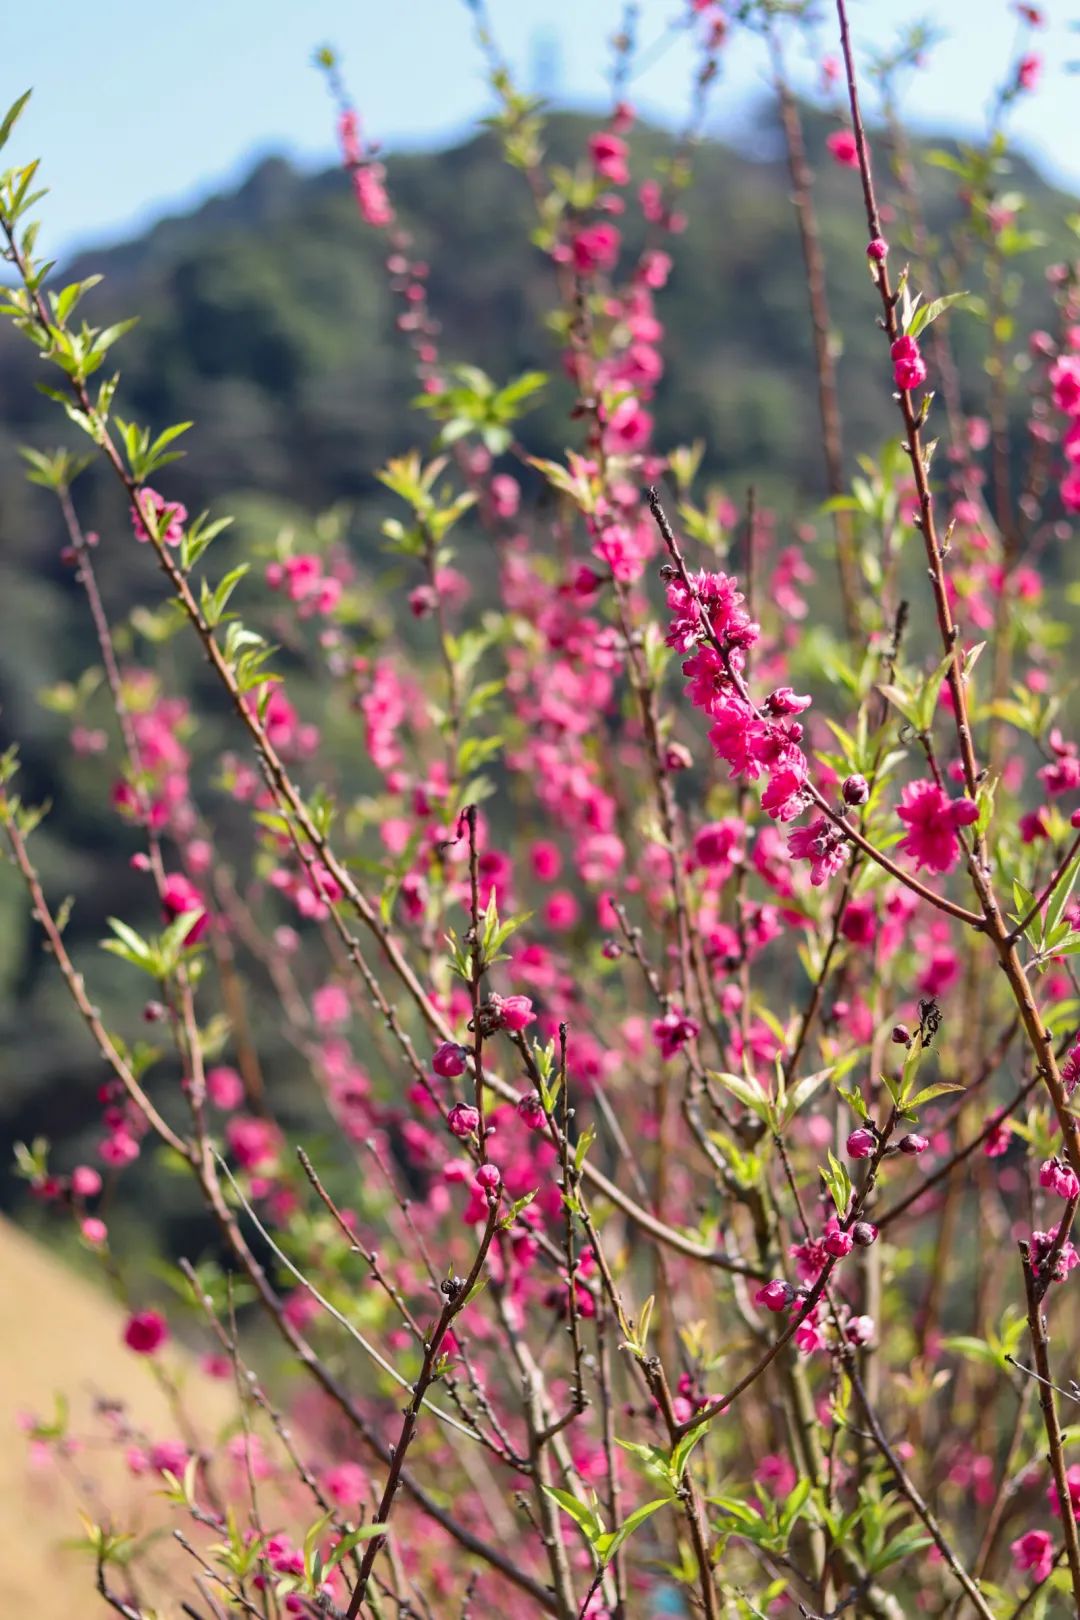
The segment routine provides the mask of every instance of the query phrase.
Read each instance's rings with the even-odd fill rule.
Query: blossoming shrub
[[[662,289],[677,266],[693,141],[660,173],[637,174],[626,84],[634,29],[617,41],[614,108],[571,171],[545,163],[541,110],[515,90],[477,5],[505,153],[536,206],[535,248],[550,261],[554,371],[494,379],[443,352],[428,280],[328,52],[342,154],[364,229],[382,234],[400,337],[414,356],[426,442],[378,472],[397,507],[382,531],[397,571],[378,636],[353,611],[354,558],[333,529],[321,550],[230,553],[223,521],[170,500],[168,467],[185,428],[129,421],[109,353],[123,332],[80,323],[86,284],[55,288],[34,255],[32,168],[2,177],[0,215],[15,279],[4,312],[33,345],[83,451],[27,449],[32,477],[56,494],[97,640],[111,730],[81,714],[161,925],[147,933],[116,917],[104,945],[143,988],[149,1033],[120,1025],[65,942],[65,912],[34,867],[39,810],[20,801],[16,752],[5,756],[0,816],[31,910],[102,1063],[100,1165],[54,1165],[43,1142],[21,1150],[21,1172],[78,1230],[130,1302],[123,1340],[174,1396],[175,1434],[142,1435],[110,1404],[103,1436],[173,1505],[191,1580],[157,1590],[153,1552],[89,1493],[83,1505],[101,1600],[131,1620],[162,1614],[704,1616],[1080,1613],[1080,1462],[1072,1460],[1073,1221],[1080,1201],[1076,979],[1080,748],[1068,737],[1063,636],[1048,616],[1043,579],[1067,579],[1068,514],[1080,508],[1080,284],[1071,265],[1049,270],[1056,325],[1021,339],[1017,272],[1036,249],[1002,180],[1005,115],[1038,80],[1037,9],[1021,6],[1021,38],[984,149],[937,155],[958,189],[955,256],[976,287],[943,286],[900,127],[868,145],[844,0],[823,77],[838,123],[826,149],[849,174],[881,330],[879,387],[895,406],[896,442],[847,446],[863,470],[845,486],[841,403],[800,113],[783,74],[790,6],[693,1],[682,21],[698,46],[691,137],[735,27],[765,33],[781,100],[818,351],[819,411],[828,502],[783,515],[701,485],[702,447],[658,444],[653,404],[664,375]],[[128,1165],[148,1156],[181,1173],[217,1229],[214,1251],[183,1259],[184,1301],[166,1305],[112,1247],[107,1203]],[[247,828],[209,812],[190,694],[170,689],[172,636],[195,644],[232,718],[215,777]],[[118,636],[107,609],[109,579],[132,543],[151,548],[163,579],[154,637]],[[236,1425],[208,1434],[176,1378],[179,1338],[236,1387]],[[265,1069],[284,1042],[297,1055],[325,1123],[301,1141]],[[116,526],[95,545],[80,527],[76,475],[91,457],[114,478]],[[544,460],[528,448],[528,408],[545,387],[566,398],[566,455]],[[961,319],[982,333],[986,372],[959,375],[949,334]],[[300,714],[285,673],[299,661],[322,674],[319,712]],[[81,1442],[62,1421],[31,1420],[35,1445],[68,1459]],[[877,73],[888,117],[919,35]],[[273,986],[274,1030],[247,1016],[248,984]],[[807,600],[830,600],[839,582],[832,636],[810,626]],[[635,214],[645,246],[627,254],[624,223]]]

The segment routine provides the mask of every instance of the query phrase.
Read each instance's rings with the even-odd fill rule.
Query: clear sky
[[[276,150],[314,166],[334,159],[332,120],[323,83],[311,64],[312,49],[325,41],[338,49],[367,133],[389,149],[443,142],[465,131],[490,105],[464,0],[149,0],[96,0],[91,6],[63,0],[41,7],[12,2],[4,22],[0,96],[5,104],[32,84],[35,98],[5,162],[40,156],[51,196],[44,204],[43,245],[52,253],[124,236],[239,179],[257,157]],[[922,126],[974,134],[1013,45],[1016,23],[1008,0],[849,0],[857,45],[885,47],[893,40],[897,17],[914,22],[929,13],[947,35],[912,86],[909,110]],[[608,40],[621,18],[621,0],[488,0],[503,51],[527,87],[542,86],[575,106],[604,106]],[[1048,64],[1042,86],[1013,115],[1017,142],[1051,177],[1080,191],[1080,77],[1065,70],[1067,60],[1080,57],[1080,0],[1042,0],[1049,24],[1036,41]],[[745,40],[732,46],[713,103],[711,129],[736,134],[765,84],[759,48]],[[686,102],[689,54],[681,42],[655,56],[633,86],[633,100],[651,117],[677,124]],[[647,49],[683,11],[685,0],[642,0],[640,38]],[[822,0],[821,51],[835,49],[834,7]],[[805,60],[802,83],[813,84],[813,66]]]

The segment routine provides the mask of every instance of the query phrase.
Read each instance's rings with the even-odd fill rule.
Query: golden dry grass
[[[35,1620],[71,1620],[110,1612],[93,1591],[93,1567],[87,1554],[62,1548],[62,1540],[81,1534],[75,1490],[51,1468],[33,1470],[28,1464],[28,1448],[17,1422],[22,1410],[50,1418],[58,1391],[69,1396],[75,1433],[91,1428],[94,1396],[123,1397],[132,1420],[156,1438],[175,1436],[176,1428],[165,1399],[146,1367],[121,1344],[122,1312],[115,1302],[6,1220],[0,1219],[0,1546],[6,1550],[2,1610],[5,1615],[33,1615]],[[119,1526],[127,1514],[142,1530],[149,1528],[145,1482],[135,1488],[119,1459],[94,1453],[74,1460],[99,1483]],[[231,1405],[229,1389],[194,1375],[186,1384],[199,1408],[200,1423],[210,1430],[227,1416]],[[176,1365],[184,1358],[172,1346],[169,1363]],[[165,1601],[161,1613],[176,1612]]]

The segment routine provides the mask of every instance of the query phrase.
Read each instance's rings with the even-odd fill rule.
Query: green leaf
[[[982,306],[982,300],[974,298],[967,290],[943,296],[914,310],[906,329],[908,334],[915,339],[947,309],[956,306],[977,310]]]
[[[32,90],[28,90],[13,104],[0,124],[0,149],[6,144],[16,123],[32,94]]]
[[[730,1092],[764,1123],[770,1124],[771,1109],[769,1099],[756,1082],[746,1080],[736,1074],[709,1070],[709,1077]]]
[[[594,1549],[602,1565],[606,1565],[632,1533],[653,1514],[670,1503],[673,1497],[663,1497],[644,1504],[634,1511],[617,1530],[603,1534],[593,1543]]]
[[[605,1534],[605,1528],[595,1509],[564,1490],[543,1485],[544,1493],[554,1500],[582,1529],[590,1545],[594,1545],[599,1536]]]

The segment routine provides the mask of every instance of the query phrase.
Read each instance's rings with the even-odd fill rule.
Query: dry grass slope
[[[115,1303],[10,1223],[0,1220],[0,1545],[8,1550],[2,1611],[6,1616],[33,1615],[35,1620],[73,1620],[110,1612],[93,1591],[93,1570],[87,1554],[62,1548],[63,1539],[80,1534],[75,1491],[51,1469],[36,1472],[27,1466],[27,1445],[16,1424],[20,1410],[51,1416],[57,1391],[69,1396],[75,1430],[86,1430],[95,1396],[123,1397],[133,1420],[156,1438],[176,1434],[165,1400],[147,1370],[124,1348],[121,1338],[122,1313]],[[135,1495],[121,1465],[110,1458],[107,1466],[94,1454],[91,1468],[119,1522]],[[229,1415],[229,1388],[199,1379],[197,1389],[190,1384],[201,1423],[209,1432]],[[146,1594],[160,1602],[162,1614],[176,1612],[160,1594]],[[140,1532],[150,1528],[143,1506],[139,1522]]]

